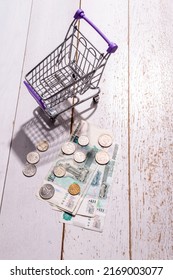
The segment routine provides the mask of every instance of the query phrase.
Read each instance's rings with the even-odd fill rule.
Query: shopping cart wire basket
[[[32,96],[33,96],[39,105],[46,113],[51,118],[55,118],[61,113],[91,98],[98,102],[98,100],[100,89],[98,86],[107,61],[110,55],[115,52],[118,46],[114,43],[110,42],[104,34],[86,17],[84,12],[82,9],[78,9],[62,43],[27,74],[26,74],[24,83]],[[100,52],[81,32],[78,27],[77,23],[79,19],[83,19],[96,30],[101,37],[107,42],[108,48],[105,54]],[[65,108],[61,109],[60,103],[72,98],[73,102]],[[83,97],[84,95],[89,89],[93,90],[89,96]]]

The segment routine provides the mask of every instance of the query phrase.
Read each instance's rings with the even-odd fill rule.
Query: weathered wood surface
[[[132,246],[131,250],[133,259],[173,259],[173,203],[172,199],[173,171],[173,121],[173,95],[172,91],[173,83],[173,72],[171,64],[173,56],[173,40],[172,36],[173,24],[172,16],[173,10],[173,5],[172,1],[151,1],[147,0],[138,2],[130,1],[130,43],[129,47],[130,62],[129,66],[130,82],[129,88],[130,96],[130,141],[129,145],[130,161],[130,184],[131,194],[130,198],[131,212],[131,242]]]
[[[28,7],[31,13],[30,25],[27,21],[28,34],[28,38],[25,33],[26,50],[25,57],[23,53],[24,64],[21,82],[18,80],[17,90],[21,85],[17,113],[15,117],[11,116],[11,121],[14,120],[14,132],[10,154],[7,177],[5,183],[1,212],[0,229],[0,259],[61,259],[62,225],[57,222],[55,214],[48,206],[38,200],[35,196],[35,192],[40,185],[59,149],[64,137],[68,137],[70,129],[70,120],[71,114],[67,113],[62,116],[58,122],[62,124],[55,127],[50,125],[50,129],[46,127],[44,122],[40,121],[38,115],[40,111],[34,110],[37,106],[35,102],[28,93],[23,84],[24,75],[42,59],[61,43],[73,16],[76,7],[75,0],[72,5],[67,5],[67,1],[33,1],[32,7]],[[38,168],[37,175],[31,178],[26,178],[22,173],[26,158],[26,154],[34,149],[34,145],[43,138],[47,138],[50,144],[50,148],[47,153],[41,154],[41,160],[37,166]],[[17,6],[18,14],[24,11]],[[58,10],[61,3],[61,12]],[[9,98],[10,108],[12,105]],[[15,65],[12,65],[15,72]]]
[[[0,87],[1,97],[0,102],[1,106],[0,113],[0,129],[1,133],[0,140],[0,153],[1,157],[0,164],[0,198],[2,197],[3,189],[6,178],[7,171],[10,154],[11,144],[11,139],[13,134],[14,122],[18,101],[20,82],[21,84],[21,75],[23,64],[23,60],[25,51],[27,34],[30,15],[31,4],[32,0],[26,0],[25,2],[20,0],[16,1],[9,1],[11,0],[4,1],[0,0],[0,42],[1,40],[0,49]]]
[[[173,259],[172,198],[172,190],[173,134],[172,119],[173,115],[172,74],[171,60],[173,56],[172,22],[173,4],[171,0],[161,1],[109,0],[104,2],[90,0],[86,1],[38,0],[28,1],[16,0],[14,1],[0,1],[0,20],[4,23],[0,25],[1,44],[0,61],[1,67],[0,72],[1,76],[0,86],[1,94],[0,127],[1,131],[0,150],[1,157],[0,166],[0,196],[2,200],[0,222],[0,259],[169,259]],[[42,113],[23,85],[24,75],[51,51],[63,41],[65,34],[75,12],[80,5],[85,10],[86,14],[110,39],[118,44],[119,48],[116,53],[111,56],[106,67],[100,85],[101,89],[100,100],[96,108],[88,101],[76,107],[74,111],[74,121],[83,118],[102,128],[106,128],[112,130],[115,142],[119,144],[119,148],[112,188],[112,195],[109,206],[104,230],[101,234],[58,223],[57,213],[53,212],[48,206],[35,198],[35,193],[58,151],[62,143],[69,136],[71,124],[71,111],[65,113],[59,117],[56,127],[49,122],[45,123]],[[36,143],[44,137],[50,142],[50,149],[45,153],[41,154],[41,160],[38,165],[37,175],[31,178],[24,177],[22,173],[26,154],[33,149]],[[91,40],[95,45],[102,44],[106,51],[107,44],[99,41],[96,36],[92,36]],[[81,25],[88,37],[91,35],[89,27]]]
[[[128,52],[127,39],[128,23],[127,19],[128,11],[127,1],[109,1],[105,4],[95,0],[91,10],[88,1],[82,1],[82,7],[88,16],[100,29],[112,41],[116,42],[120,46],[116,53],[111,55],[106,66],[100,85],[101,89],[100,99],[96,111],[91,106],[91,100],[76,107],[74,120],[78,115],[101,128],[106,128],[111,130],[114,137],[114,141],[119,144],[119,149],[115,168],[115,172],[111,192],[112,192],[104,229],[103,233],[99,233],[81,229],[76,230],[76,228],[71,226],[65,226],[64,250],[63,255],[64,259],[129,259],[129,218],[128,185],[128,63]],[[98,41],[98,37],[96,33],[91,39],[95,44],[98,49],[102,48],[105,53],[107,49],[107,44],[102,38],[102,42]],[[91,28],[86,24],[82,24],[81,32],[83,27],[88,34],[88,39]],[[86,108],[91,108],[87,112],[83,113]],[[99,43],[103,45],[98,45]]]

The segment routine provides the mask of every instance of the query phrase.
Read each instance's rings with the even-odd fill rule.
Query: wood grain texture
[[[172,17],[173,9],[173,4],[171,0],[161,1],[142,1],[138,2],[131,0],[130,3],[130,100],[130,151],[131,162],[130,166],[131,188],[131,217],[132,259],[173,259],[173,226],[172,228],[173,216],[172,189],[173,181],[172,165],[173,161],[173,96],[172,92],[173,82],[173,72],[171,63],[173,56],[173,41],[172,37],[173,23]]]
[[[120,259],[173,259],[173,211],[172,194],[173,174],[172,170],[173,154],[173,96],[172,92],[173,84],[173,72],[171,63],[173,55],[173,41],[172,37],[173,23],[172,17],[173,11],[173,2],[169,0],[143,0],[139,1],[131,0],[83,1],[75,0],[71,1],[65,0],[26,0],[0,1],[0,34],[2,42],[0,56],[0,87],[1,93],[0,128],[1,132],[0,143],[0,198],[3,194],[2,206],[0,216],[0,259]],[[52,211],[49,206],[35,198],[35,193],[49,169],[62,143],[68,138],[71,126],[71,111],[66,112],[59,117],[55,125],[48,121],[33,99],[29,94],[23,84],[24,75],[63,41],[66,32],[75,12],[81,3],[86,14],[110,39],[118,44],[119,48],[116,53],[111,55],[105,69],[100,85],[101,89],[100,100],[97,106],[88,101],[76,107],[74,111],[74,123],[81,119],[85,119],[101,128],[110,129],[113,133],[115,141],[119,146],[114,175],[111,197],[103,233],[92,232],[68,225],[64,226],[58,222],[57,213]],[[43,138],[48,139],[50,146],[49,150],[41,155],[36,176],[29,178],[24,177],[22,173],[28,151],[34,150],[37,142]],[[81,24],[81,28],[92,43],[99,48],[107,49],[107,44],[91,32],[87,25]]]
[[[1,40],[0,51],[0,87],[1,97],[0,102],[1,106],[0,113],[0,129],[1,133],[0,142],[0,153],[1,157],[0,164],[0,201],[2,196],[4,185],[4,181],[6,177],[6,170],[8,166],[9,155],[12,135],[13,131],[16,107],[18,98],[22,67],[24,56],[27,35],[29,20],[31,5],[32,0],[21,1],[23,0],[9,1],[10,0],[4,1],[0,0],[0,36]]]
[[[116,42],[119,46],[119,50],[110,57],[100,84],[101,89],[100,100],[96,110],[91,104],[91,100],[76,107],[74,118],[75,122],[79,118],[85,119],[99,127],[110,129],[113,133],[115,142],[119,144],[119,148],[112,188],[112,194],[109,205],[104,229],[103,233],[98,233],[91,231],[80,229],[80,228],[68,225],[65,226],[65,232],[63,258],[66,259],[129,259],[129,229],[128,196],[128,136],[127,132],[128,120],[128,100],[127,96],[128,84],[128,71],[127,58],[128,54],[127,41],[128,8],[127,1],[114,1],[108,0],[105,5],[99,1],[82,1],[82,7],[87,15],[107,36],[111,40]],[[84,34],[90,35],[90,28],[83,24],[81,31],[85,28]],[[92,36],[91,41],[99,48],[100,46],[96,36]],[[107,44],[103,42],[104,52],[107,48]]]
[[[0,234],[0,259],[60,259],[61,251],[62,225],[57,222],[54,211],[52,211],[48,205],[38,200],[35,196],[36,191],[40,186],[52,163],[64,139],[69,136],[71,113],[64,114],[58,121],[56,127],[48,121],[45,121],[41,112],[36,109],[37,104],[29,94],[24,86],[22,81],[17,113],[15,121],[15,126],[10,157],[1,213]],[[75,1],[71,4],[67,1],[55,1],[33,1],[33,4],[24,66],[22,80],[24,79],[24,75],[43,58],[62,42],[70,22],[76,9]],[[45,153],[40,154],[41,159],[37,167],[37,174],[31,178],[27,178],[21,173],[26,160],[26,154],[35,149],[35,144],[40,140],[45,138],[49,141],[50,149]],[[59,8],[61,5],[61,12]]]

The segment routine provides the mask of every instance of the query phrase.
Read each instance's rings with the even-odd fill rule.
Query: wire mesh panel
[[[62,112],[58,105],[62,102],[70,98],[77,97],[76,105],[84,101],[78,97],[83,95],[89,89],[97,89],[97,93],[91,94],[86,100],[97,95],[100,90],[98,86],[106,63],[110,54],[108,51],[106,54],[100,53],[96,47],[81,33],[76,24],[78,19],[75,19],[70,26],[70,27],[63,42],[33,69],[25,76],[26,80],[25,84],[30,92],[39,104],[46,112],[50,117],[55,117]],[[67,108],[73,107],[72,105]]]

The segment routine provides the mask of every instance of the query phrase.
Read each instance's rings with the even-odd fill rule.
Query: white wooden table
[[[172,65],[173,51],[173,0],[140,0],[115,0],[99,1],[37,0],[0,0],[0,102],[1,106],[0,113],[0,195],[1,201],[0,224],[0,259],[139,259],[173,259],[173,205],[172,201],[173,169],[173,69]],[[98,233],[59,223],[55,212],[50,210],[48,206],[35,198],[35,191],[50,167],[52,161],[61,144],[70,133],[71,121],[71,111],[60,116],[57,126],[49,130],[40,124],[36,115],[37,105],[28,93],[23,84],[24,75],[42,59],[63,41],[66,32],[75,12],[81,4],[86,13],[119,47],[118,51],[110,57],[100,84],[102,90],[96,111],[89,101],[76,107],[74,113],[74,121],[78,118],[86,119],[100,127],[112,130],[115,140],[119,144],[119,148],[112,189],[112,194],[103,233]],[[35,144],[43,135],[50,141],[50,151],[44,155],[38,165],[37,174],[30,179],[23,176],[22,171],[25,161],[26,154],[33,149]]]

